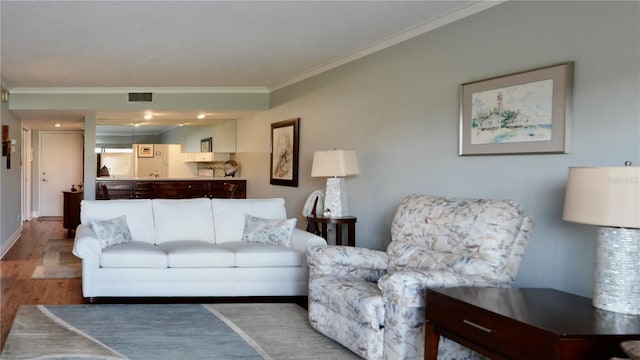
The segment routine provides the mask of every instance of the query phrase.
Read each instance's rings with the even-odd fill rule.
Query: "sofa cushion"
[[[168,266],[176,268],[213,267],[233,267],[235,264],[235,257],[232,251],[208,242],[190,240],[192,241],[173,241],[163,243],[157,246],[164,251],[168,257]]]
[[[261,243],[291,247],[291,237],[297,222],[296,218],[288,219],[266,219],[247,214],[245,216],[245,224],[242,239],[243,242]]]
[[[167,255],[159,248],[155,245],[139,241],[124,243],[106,247],[102,252],[100,259],[100,266],[107,268],[166,268],[168,265]]]
[[[153,244],[155,240],[155,231],[151,199],[135,199],[133,200],[82,200],[81,205],[81,223],[90,226],[91,221],[96,220],[105,220],[115,218],[126,214],[126,216],[133,241],[142,241]]]
[[[204,198],[197,199],[153,199],[153,211],[156,234],[156,244],[159,244],[172,241],[194,240],[203,241],[214,243],[214,232],[213,215],[211,205],[211,200]]]
[[[281,267],[302,266],[304,254],[287,247],[274,245],[255,243],[233,242],[216,245],[235,253],[235,263],[237,267]]]
[[[102,248],[126,242],[132,241],[132,237],[126,219],[126,215],[115,218],[106,220],[91,220],[91,227],[99,241]]]
[[[245,214],[249,214],[258,217],[270,219],[286,219],[286,211],[284,198],[274,198],[270,199],[211,199],[213,211],[215,238],[216,243],[237,242],[241,240],[243,234],[245,222]]]

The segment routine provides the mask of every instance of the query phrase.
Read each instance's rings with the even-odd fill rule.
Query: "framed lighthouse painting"
[[[538,153],[565,153],[569,152],[570,138],[571,110],[573,71],[573,62],[567,63],[461,84],[460,107],[460,142],[459,155],[533,154]]]

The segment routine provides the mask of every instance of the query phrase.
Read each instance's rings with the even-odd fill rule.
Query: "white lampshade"
[[[565,197],[563,220],[572,222],[604,226],[630,228],[640,228],[640,167],[571,167],[569,171],[567,187]]]
[[[325,216],[334,217],[341,217],[349,215],[345,182],[344,177],[359,174],[359,170],[357,161],[355,151],[351,150],[328,150],[326,151],[316,151],[314,155],[311,174],[312,177],[327,177],[325,196],[324,203]]]
[[[341,177],[359,174],[359,170],[355,151],[351,150],[329,150],[325,151],[316,151],[314,154],[311,175],[313,177]]]

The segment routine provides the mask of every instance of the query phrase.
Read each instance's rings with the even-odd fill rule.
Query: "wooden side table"
[[[355,225],[357,221],[357,218],[353,216],[338,217],[336,218],[320,216],[318,217],[308,216],[307,219],[308,222],[307,231],[321,236],[327,241],[327,228],[328,224],[334,224],[336,229],[336,245],[342,245],[355,246],[356,239],[355,236]],[[345,224],[347,225],[348,238],[346,244],[343,239],[343,233],[342,229]]]
[[[70,236],[80,223],[80,204],[83,198],[83,192],[79,191],[75,192],[67,191],[63,191],[63,227],[68,230],[68,235]]]
[[[640,339],[640,315],[621,314],[598,309],[591,306],[591,299],[551,289],[485,288],[450,288],[446,289],[428,289],[426,295],[425,359],[437,359],[439,337],[443,336],[494,359],[609,359],[615,356],[626,357],[619,346],[622,341]]]

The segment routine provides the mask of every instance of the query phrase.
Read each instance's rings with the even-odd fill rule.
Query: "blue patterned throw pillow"
[[[132,241],[132,238],[125,215],[116,218],[105,220],[95,220],[90,223],[92,229],[96,235],[103,249],[104,248],[113,245]]]
[[[288,219],[265,219],[246,214],[245,217],[245,225],[242,240],[244,242],[249,242],[260,243],[292,247],[291,238],[292,234],[297,222],[296,218]]]

